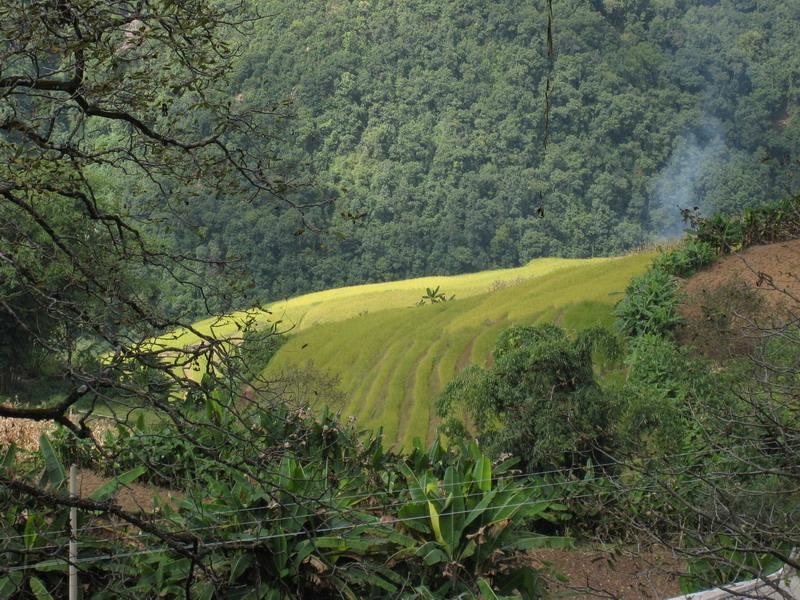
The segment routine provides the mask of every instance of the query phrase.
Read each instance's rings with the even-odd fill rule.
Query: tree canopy
[[[306,202],[335,198],[336,202],[315,214],[314,223],[330,225],[322,235],[305,226],[297,214],[270,215],[225,194],[204,194],[193,203],[193,215],[203,223],[205,239],[200,245],[176,226],[181,247],[201,255],[241,258],[254,273],[257,297],[265,300],[340,285],[514,265],[539,256],[581,257],[618,253],[682,228],[676,206],[731,211],[780,197],[797,186],[792,179],[800,136],[797,82],[800,66],[794,42],[800,35],[797,3],[759,3],[735,0],[704,2],[651,0],[554,3],[555,59],[551,66],[546,50],[546,2],[411,1],[338,2],[278,0],[257,4],[272,17],[258,23],[238,65],[233,93],[244,106],[258,107],[288,96],[293,114],[277,143],[283,164],[298,166],[297,176],[311,184],[297,196]],[[551,71],[549,145],[544,149],[545,82]]]

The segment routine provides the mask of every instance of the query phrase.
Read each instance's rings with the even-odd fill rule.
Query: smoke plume
[[[726,146],[721,124],[715,119],[707,118],[703,124],[679,138],[669,161],[659,175],[652,181],[650,191],[652,224],[654,230],[659,232],[661,236],[671,238],[680,237],[685,227],[681,217],[680,209],[697,207],[705,214],[706,203],[700,193],[702,180],[705,174],[712,170],[713,166],[723,161],[726,153]]]

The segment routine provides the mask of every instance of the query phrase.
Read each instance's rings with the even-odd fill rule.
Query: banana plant
[[[541,580],[535,570],[514,560],[524,551],[533,548],[570,546],[570,538],[547,536],[524,530],[524,524],[536,519],[557,520],[562,518],[567,507],[548,498],[545,488],[527,480],[503,476],[504,465],[493,466],[491,460],[480,452],[473,442],[459,460],[445,469],[443,478],[439,478],[429,469],[416,471],[406,464],[399,466],[407,481],[408,502],[399,510],[398,519],[402,525],[419,543],[410,550],[433,573],[432,577],[438,584],[437,594],[446,595],[478,591],[478,582],[491,580],[501,594],[515,592],[527,599],[540,597],[543,590]]]
[[[436,286],[435,288],[426,288],[426,293],[421,298],[418,303],[418,305],[423,305],[426,303],[435,304],[454,300],[455,296],[454,294],[448,298],[444,293],[440,292],[440,286]]]

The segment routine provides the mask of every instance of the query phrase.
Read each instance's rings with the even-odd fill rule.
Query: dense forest
[[[367,281],[382,281],[429,273],[452,273],[519,264],[539,256],[584,257],[617,253],[681,230],[678,208],[700,206],[705,212],[736,210],[782,196],[794,188],[800,129],[800,60],[794,48],[800,35],[800,5],[796,2],[639,0],[554,3],[555,56],[547,58],[545,2],[413,1],[345,2],[283,0],[257,4],[264,15],[237,64],[231,101],[290,115],[263,153],[273,155],[295,202],[324,205],[303,211],[271,212],[232,194],[199,194],[174,225],[181,248],[212,260],[241,259],[253,276],[257,300],[271,300],[305,291]],[[548,145],[544,143],[547,75],[551,75]],[[178,304],[191,307],[191,297]]]

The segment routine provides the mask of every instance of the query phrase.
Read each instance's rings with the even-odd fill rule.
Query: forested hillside
[[[800,34],[800,2],[652,0],[554,1],[555,56],[551,65],[547,55],[545,3],[477,0],[371,1],[274,0],[255,3],[264,15],[240,60],[231,102],[257,109],[287,110],[292,114],[264,154],[276,156],[274,167],[285,172],[287,186],[302,185],[288,195],[295,203],[336,202],[305,211],[307,223],[295,211],[273,213],[234,195],[202,194],[178,223],[179,245],[211,261],[241,257],[253,274],[258,301],[339,285],[516,265],[538,256],[584,257],[622,252],[657,236],[680,231],[677,205],[730,211],[784,195],[792,187],[800,138],[800,60],[795,50]],[[546,76],[552,74],[549,145],[543,144]]]
[[[543,598],[582,594],[620,598],[623,578],[636,598],[667,596],[754,578],[776,592],[800,569],[800,334],[800,194],[790,175],[797,169],[800,2],[630,0],[521,2],[196,0],[28,0],[0,3],[0,600],[91,599],[413,600]],[[678,231],[682,214],[691,228],[681,240],[629,253],[624,250]],[[560,550],[579,575],[568,581],[545,553]],[[668,579],[649,587],[647,573],[663,566]],[[588,565],[604,563],[618,575],[613,582]],[[627,553],[647,569],[619,569]]]

